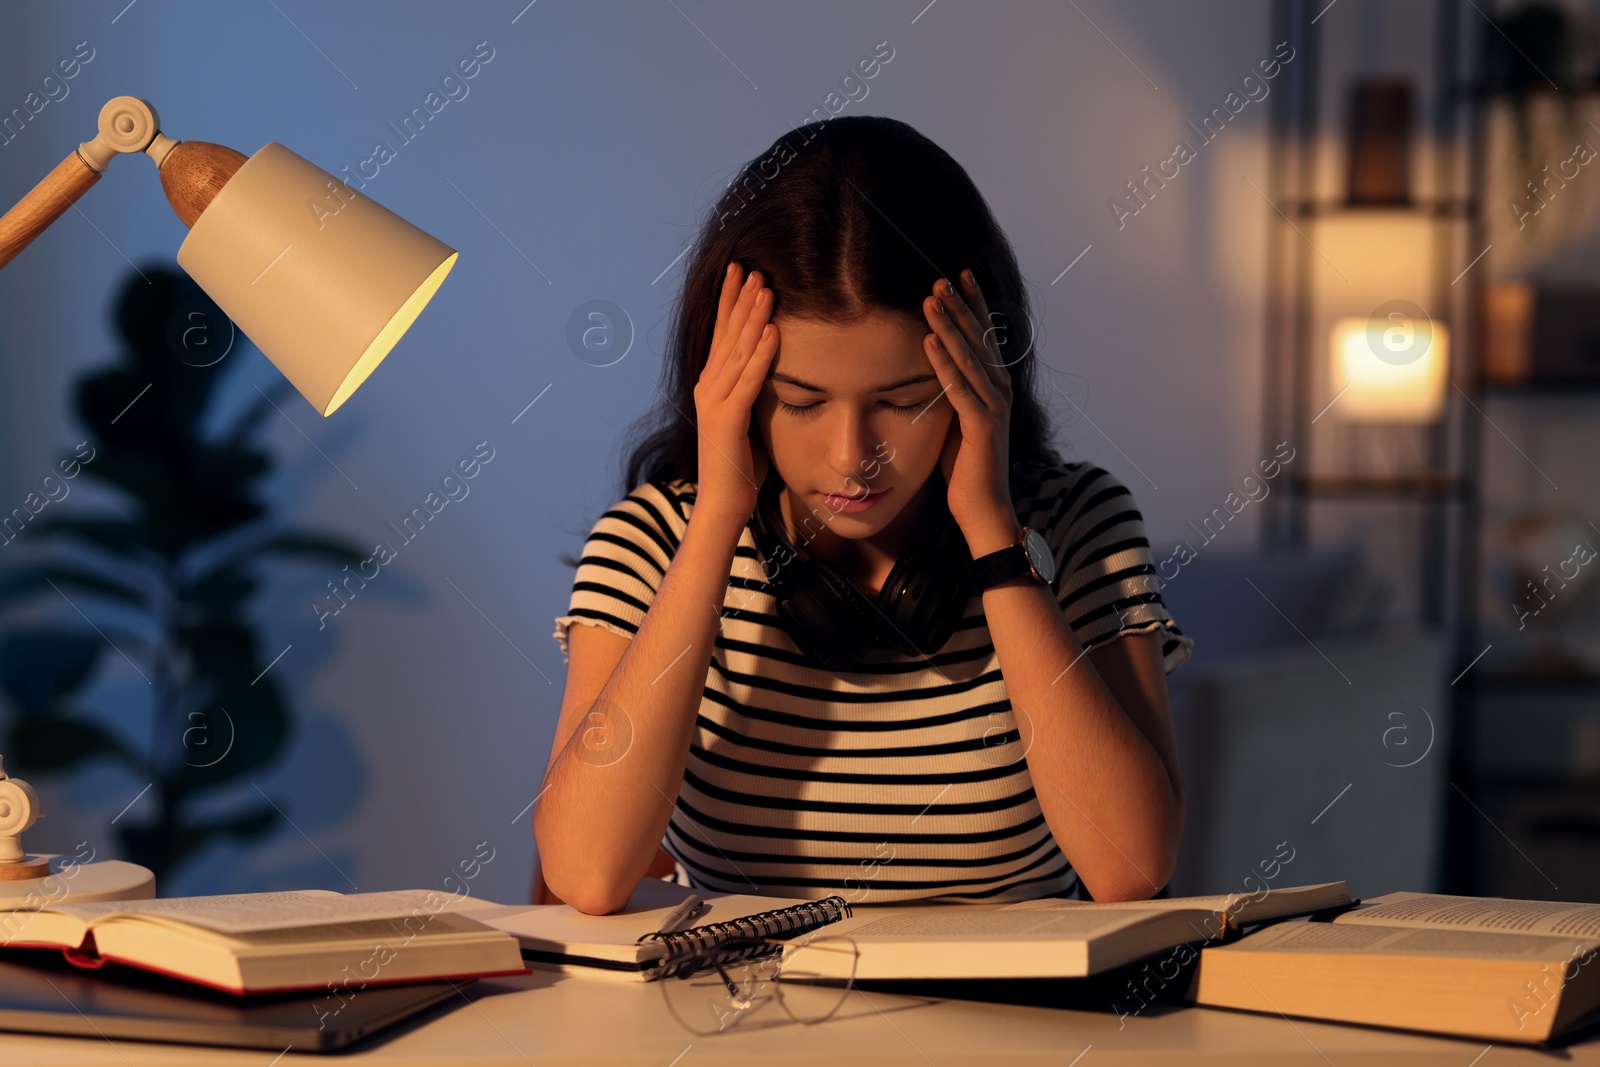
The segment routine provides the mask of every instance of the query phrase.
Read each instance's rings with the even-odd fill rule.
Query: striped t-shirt
[[[752,528],[748,522],[738,543],[681,788],[662,844],[694,888],[814,899],[834,892],[860,905],[922,899],[950,902],[1009,902],[1071,893],[1078,879],[1045,823],[1020,746],[1010,702],[978,594],[971,598],[952,637],[930,658],[874,648],[851,670],[833,673],[805,659],[780,624]],[[1175,625],[1161,597],[1142,518],[1128,489],[1102,468],[1078,461],[1023,474],[1012,488],[1018,522],[1041,531],[1054,550],[1058,574],[1051,586],[1081,646],[1092,649],[1122,634],[1160,630],[1166,672],[1188,659],[1193,641]],[[571,623],[595,624],[631,638],[638,630],[686,528],[697,495],[694,482],[675,480],[642,483],[598,519],[583,548],[566,615],[557,618],[554,635],[565,657]]]

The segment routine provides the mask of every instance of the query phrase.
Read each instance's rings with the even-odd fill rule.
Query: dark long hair
[[[960,269],[971,268],[986,299],[1013,385],[1009,448],[1013,471],[1063,462],[1053,445],[1048,412],[1037,396],[1035,337],[1029,301],[1012,247],[967,172],[945,151],[906,122],[886,117],[858,115],[800,124],[743,167],[705,218],[687,266],[683,292],[672,317],[660,392],[667,398],[627,431],[620,497],[645,481],[698,480],[699,463],[693,389],[708,358],[724,272],[731,259],[760,274],[776,296],[773,313],[847,324],[879,311],[899,311],[923,321],[922,303],[940,276],[958,285]]]

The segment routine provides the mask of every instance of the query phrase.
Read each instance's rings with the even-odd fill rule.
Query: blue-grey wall
[[[890,114],[914,124],[965,164],[1011,237],[1035,296],[1063,448],[1108,467],[1132,488],[1158,544],[1216,506],[1261,456],[1263,206],[1265,105],[1254,104],[1122,228],[1107,202],[1272,53],[1265,0],[1083,0],[1079,3],[829,2],[758,6],[710,0],[665,2],[265,3],[100,0],[75,5],[8,4],[0,37],[0,112],[18,105],[80,41],[94,49],[69,89],[0,150],[0,201],[9,206],[93,131],[100,105],[120,93],[150,99],[170,137],[218,142],[249,154],[275,140],[332,172],[358,165],[381,139],[397,147],[365,192],[462,252],[455,272],[387,361],[346,406],[326,421],[295,396],[268,431],[281,465],[271,493],[284,518],[375,543],[477,442],[489,441],[495,459],[381,576],[320,630],[313,605],[334,573],[302,564],[276,570],[258,607],[269,649],[289,648],[273,668],[297,708],[298,728],[289,756],[253,784],[281,801],[295,823],[248,851],[219,846],[162,892],[428,886],[485,840],[496,850],[477,891],[496,900],[525,900],[534,849],[526,813],[548,753],[564,675],[551,619],[565,611],[572,573],[555,556],[576,549],[597,514],[617,498],[616,449],[623,427],[654,402],[667,317],[681,280],[685,241],[737,166],[824,102],[855,64],[886,40],[895,56],[844,113]],[[8,511],[79,438],[68,408],[72,380],[116,351],[106,308],[133,264],[171,264],[186,230],[164,203],[152,163],[144,156],[117,159],[99,186],[1,274],[0,500]],[[144,784],[100,765],[71,777],[40,779],[50,813],[29,846],[70,852],[78,840],[109,842],[108,824]],[[568,316],[596,297],[621,305],[638,334],[627,357],[607,368],[585,364],[566,345]],[[389,129],[482,41],[493,56],[411,144]],[[149,689],[111,657],[96,702],[137,739]],[[233,353],[232,397],[242,402],[277,372],[247,344]],[[1248,549],[1254,519],[1227,533]]]

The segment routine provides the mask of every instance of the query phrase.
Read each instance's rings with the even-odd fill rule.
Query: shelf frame
[[[1483,451],[1483,339],[1475,309],[1481,307],[1486,271],[1476,258],[1485,250],[1486,109],[1493,98],[1481,90],[1488,35],[1496,31],[1472,0],[1434,0],[1432,76],[1415,80],[1426,109],[1418,125],[1431,142],[1431,186],[1426,197],[1402,206],[1353,205],[1330,199],[1317,186],[1323,123],[1321,35],[1313,24],[1326,7],[1325,0],[1275,0],[1272,40],[1290,40],[1298,53],[1270,102],[1267,195],[1276,208],[1268,217],[1264,449],[1289,439],[1301,450],[1300,469],[1315,472],[1290,479],[1290,491],[1263,502],[1262,550],[1302,550],[1310,544],[1312,507],[1407,503],[1419,508],[1421,558],[1416,561],[1418,622],[1443,634],[1449,650],[1452,706],[1445,839],[1438,880],[1448,892],[1473,892],[1475,815],[1455,792],[1470,796],[1476,785],[1472,699],[1479,691],[1469,669],[1483,650],[1476,615],[1480,576]],[[1316,256],[1300,222],[1359,213],[1420,217],[1441,223],[1430,228],[1429,313],[1452,332],[1449,392],[1444,416],[1423,431],[1422,469],[1382,473],[1319,473],[1313,460],[1313,423],[1326,413],[1313,376],[1320,337],[1311,335],[1317,320],[1313,283]]]

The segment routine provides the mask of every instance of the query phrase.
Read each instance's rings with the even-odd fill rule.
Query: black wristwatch
[[[990,587],[1019,577],[1030,576],[1039,583],[1049,585],[1056,577],[1056,565],[1050,547],[1040,532],[1024,526],[1018,541],[1004,548],[972,560],[967,567],[973,590],[978,594]]]

